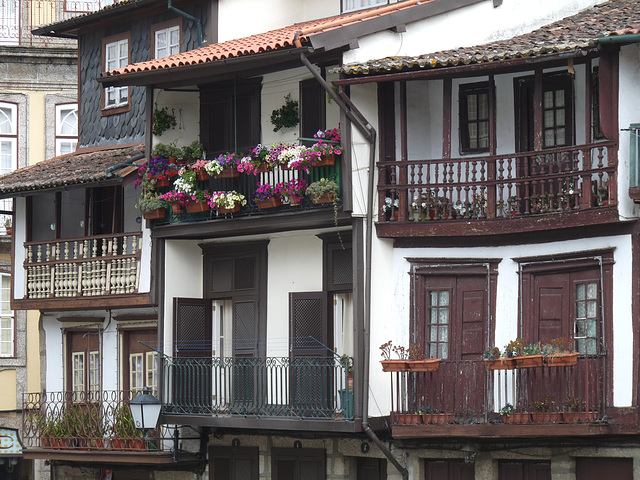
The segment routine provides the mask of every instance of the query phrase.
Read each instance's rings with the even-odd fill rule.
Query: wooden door
[[[450,461],[427,461],[425,467],[425,480],[474,480],[475,476],[474,464],[469,464],[462,461],[448,460]]]
[[[143,387],[146,386],[150,387],[154,396],[158,396],[158,353],[150,347],[156,348],[157,340],[157,328],[150,328],[146,329],[122,329],[123,350],[122,361],[124,391],[131,391],[133,396],[142,391]]]
[[[416,342],[423,346],[427,358],[441,358],[442,362],[434,378],[418,378],[418,398],[432,398],[425,404],[419,405],[419,408],[443,411],[465,415],[483,415],[486,404],[486,392],[480,386],[485,385],[485,370],[482,360],[482,354],[487,348],[488,314],[488,288],[486,275],[460,275],[452,276],[426,275],[419,278],[418,284],[419,292],[416,331]],[[435,388],[435,392],[425,397],[424,393]]]
[[[597,480],[602,479],[631,480],[634,478],[633,469],[633,458],[594,458],[578,457],[576,460],[576,480]]]
[[[498,480],[552,480],[550,462],[536,461],[500,461],[499,466],[499,473]]]
[[[73,392],[74,401],[79,402],[89,401],[92,396],[98,396],[101,390],[101,363],[100,340],[100,331],[96,330],[67,330],[66,335],[67,361],[66,379],[67,391]]]
[[[326,453],[324,449],[297,448],[273,448],[271,455],[272,480],[322,480],[326,478]]]

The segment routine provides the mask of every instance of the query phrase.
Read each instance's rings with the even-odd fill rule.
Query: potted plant
[[[392,372],[407,371],[408,369],[406,362],[406,358],[403,347],[394,347],[391,340],[379,346],[383,359],[380,363],[382,364],[382,368],[384,372]],[[394,352],[398,355],[398,359],[391,359],[391,353]]]
[[[502,419],[502,423],[517,424],[526,424],[530,422],[531,416],[529,412],[524,412],[509,403],[500,409],[499,413]]]
[[[437,408],[432,408],[430,404],[424,409],[421,408],[419,412],[421,416],[421,423],[426,424],[443,424],[450,423],[454,420],[454,415],[450,413],[439,412]]]
[[[308,153],[308,148],[303,145],[288,145],[280,144],[277,151],[278,153],[277,162],[282,168],[294,170],[303,170],[308,171],[308,169],[311,165],[311,159]]]
[[[335,181],[324,178],[321,179],[310,184],[306,189],[306,193],[311,199],[314,204],[337,202],[339,187]]]
[[[138,205],[145,219],[157,219],[164,218],[165,214],[165,209],[170,205],[155,192],[145,192],[141,197]]]
[[[188,161],[203,159],[204,148],[202,144],[197,141],[193,141],[192,143],[181,148],[181,157]]]
[[[423,347],[417,343],[412,343],[406,351],[407,357],[407,366],[410,372],[434,372],[438,369],[442,359],[436,358],[426,358]]]
[[[135,428],[135,426],[129,407],[123,403],[114,413],[113,434],[113,447],[117,450],[144,450],[145,446],[144,442],[141,438],[141,432]]]
[[[206,160],[199,159],[192,164],[190,168],[196,173],[196,181],[204,181],[209,180],[210,176],[206,169],[206,167],[210,162]]]
[[[545,346],[546,357],[545,358],[545,363],[550,366],[573,366],[577,364],[578,353],[574,351],[574,341],[563,337],[557,337],[559,338],[552,339],[549,344]]]
[[[187,198],[186,209],[188,213],[197,213],[204,212],[210,209],[209,201],[210,199],[210,193],[205,190],[195,190],[189,193]]]
[[[180,192],[172,190],[159,196],[159,200],[160,199],[166,202],[171,205],[173,213],[180,213],[188,203],[189,197],[185,192]]]
[[[595,420],[597,412],[595,411],[588,411],[585,399],[580,397],[569,397],[562,403],[566,409],[563,413],[563,420],[569,423],[582,422],[584,423]]]
[[[310,150],[315,158],[312,165],[317,167],[322,166],[330,166],[335,164],[335,157],[342,154],[342,148],[340,144],[341,139],[339,129],[332,129],[323,131],[321,130],[314,134],[314,138],[318,139],[318,142],[311,147]]]
[[[559,412],[555,411],[556,401],[548,395],[544,395],[546,396],[529,404],[529,405],[534,411],[531,413],[532,421],[538,423],[546,423],[550,422],[555,423],[559,421]]]
[[[408,349],[402,346],[393,346],[391,341],[389,341],[379,347],[383,358],[381,362],[384,372],[402,371],[425,372],[431,372],[436,371],[439,367],[441,359],[433,358],[425,358],[422,347],[418,344],[410,344]],[[397,360],[391,359],[391,352],[394,352],[398,358]]]
[[[501,354],[499,347],[494,347],[483,354],[483,359],[488,370],[504,370],[511,369],[515,368],[515,360],[506,356],[506,352]]]
[[[139,168],[138,172],[139,178],[141,175],[145,176],[148,181],[155,182],[154,187],[166,187],[170,186],[172,178],[176,176],[178,173],[175,167],[169,163],[168,158],[161,156],[155,156]]]
[[[275,187],[269,184],[263,184],[258,182],[254,196],[254,200],[259,209],[265,209],[277,207],[282,204],[281,199],[280,184],[276,185]]]
[[[270,118],[272,125],[274,126],[273,131],[277,132],[282,129],[288,128],[292,128],[298,125],[299,120],[298,103],[297,101],[291,99],[290,93],[284,97],[285,103],[280,108],[272,111]]]
[[[4,222],[6,234],[10,236],[11,236],[13,232],[12,223],[12,217],[6,217]]]
[[[167,106],[160,109],[156,108],[153,115],[153,134],[158,136],[162,135],[165,131],[176,126],[176,120],[174,115],[168,111]]]
[[[205,167],[206,170],[209,175],[219,178],[231,178],[239,176],[239,171],[237,170],[238,162],[237,156],[233,153],[229,153],[225,154],[222,154],[209,162]]]
[[[239,211],[241,207],[246,205],[246,200],[244,196],[235,191],[231,191],[225,192],[220,191],[216,192],[212,192],[210,196],[209,203],[210,207],[216,209],[219,214],[225,214]]]
[[[544,361],[544,357],[542,349],[539,342],[534,344],[529,344],[528,346],[524,346],[522,350],[522,355],[515,357],[516,364],[518,368],[529,368],[538,367],[542,366]]]
[[[295,178],[281,184],[280,190],[283,196],[287,197],[291,206],[299,205],[304,197],[304,194],[307,184],[306,180],[298,178]]]

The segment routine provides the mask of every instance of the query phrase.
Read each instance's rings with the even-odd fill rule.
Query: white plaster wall
[[[26,240],[26,197],[16,197],[14,201],[16,212],[14,217],[15,221],[13,234],[14,246],[14,266],[20,266],[24,264],[25,258],[25,249],[20,247]],[[21,299],[25,297],[25,273],[23,268],[14,267],[13,272],[13,276],[14,290],[13,295],[15,299]]]
[[[628,194],[629,183],[630,147],[630,132],[623,130],[633,123],[640,123],[640,103],[638,95],[638,85],[640,85],[640,48],[638,44],[622,47],[620,53],[619,118],[619,146],[618,159],[619,163],[618,172],[618,193],[619,211],[622,218],[628,218],[633,216],[634,204]]]
[[[107,391],[112,390],[119,390],[121,386],[119,381],[120,377],[121,363],[118,355],[119,347],[119,343],[117,326],[117,322],[111,319],[109,314],[105,312],[105,316],[104,329],[102,337],[102,389]]]
[[[165,244],[165,291],[163,296],[164,300],[164,351],[171,355],[173,351],[172,343],[173,339],[173,299],[178,297],[189,298],[203,298],[203,272],[202,249],[197,245],[201,242],[181,240],[168,240]]]
[[[340,14],[340,0],[326,0],[322,1],[312,0],[303,1],[289,0],[271,0],[267,1],[241,0],[220,0],[219,5],[219,42],[225,41],[271,30],[306,21]]]
[[[47,391],[52,392],[61,391],[65,390],[64,383],[64,376],[63,339],[61,329],[61,324],[54,317],[43,315],[41,320],[46,340],[46,368],[45,366],[46,378],[45,383]]]
[[[614,248],[613,288],[613,322],[613,398],[615,407],[630,406],[632,401],[633,369],[633,338],[631,302],[632,286],[632,244],[630,235],[622,235],[548,243],[492,247],[460,248],[426,248],[392,249],[390,240],[376,239],[373,246],[371,352],[371,374],[370,415],[377,415],[376,405],[380,405],[383,414],[388,413],[390,404],[389,391],[389,374],[382,372],[379,363],[381,357],[378,347],[389,340],[396,344],[407,346],[409,342],[410,318],[410,267],[406,257],[443,258],[493,258],[502,259],[498,267],[495,326],[495,344],[501,347],[517,336],[518,320],[518,264],[510,259],[521,257],[532,257],[609,248]]]
[[[346,51],[344,58],[344,64],[355,63],[392,56],[414,56],[444,50],[475,45],[508,38],[530,31],[575,13],[601,2],[597,0],[564,0],[560,2],[556,0],[505,0],[500,7],[494,8],[492,2],[486,1],[429,18],[408,24],[406,32],[398,33],[386,31],[370,35],[359,39],[359,48]]]
[[[156,89],[154,92],[154,110],[166,107],[169,113],[171,113],[175,116],[177,124],[176,126],[167,130],[160,136],[153,135],[152,141],[153,145],[158,143],[167,144],[177,140],[177,147],[188,145],[195,141],[199,141],[200,133],[200,99],[199,92],[176,92]]]
[[[289,292],[315,292],[322,291],[322,251],[323,241],[316,236],[317,232],[310,232],[302,231],[270,236],[267,253],[268,262],[267,271],[268,278],[267,303],[267,356],[285,357],[289,355],[288,347],[289,333]]]

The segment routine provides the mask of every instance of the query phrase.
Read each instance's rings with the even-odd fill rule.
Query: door
[[[328,316],[328,301],[326,292],[299,292],[290,294],[290,351],[291,405],[302,417],[322,417],[331,416],[333,412],[333,367],[334,363],[331,327]]]
[[[588,458],[578,457],[576,460],[576,480],[593,480],[607,478],[619,480],[631,480],[634,478],[633,469],[633,458]]]
[[[326,478],[326,452],[322,449],[298,448],[273,448],[271,456],[272,480],[322,480]]]
[[[257,447],[226,447],[216,446],[214,447],[209,447],[209,478],[213,480],[258,480],[259,476],[259,451]]]
[[[487,349],[488,311],[489,306],[487,275],[419,275],[417,283],[417,309],[414,341],[422,346],[427,358],[441,358],[442,362],[434,378],[427,376],[417,376],[416,392],[416,411],[421,408],[426,412],[437,410],[441,412],[454,413],[475,416],[484,414],[486,403],[486,395],[483,389],[475,387],[485,384],[485,370],[482,360],[482,354]]]
[[[101,367],[100,334],[98,330],[70,330],[66,331],[67,360],[66,383],[68,392],[72,392],[74,402],[84,402],[89,401],[93,398],[100,398],[101,384]]]
[[[474,480],[475,477],[474,464],[466,463],[459,461],[450,460],[448,461],[426,461],[425,470],[425,480]]]
[[[550,462],[540,461],[499,461],[499,471],[498,480],[552,480]]]
[[[157,328],[150,328],[148,329],[122,330],[122,337],[123,353],[122,357],[123,373],[123,383],[125,391],[131,391],[131,398],[140,393],[145,386],[149,387],[154,396],[158,397],[158,352],[152,349],[157,343]]]

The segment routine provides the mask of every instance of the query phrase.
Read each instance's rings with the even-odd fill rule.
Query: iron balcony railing
[[[579,424],[602,422],[606,419],[605,356],[581,356],[575,366],[546,366],[498,370],[488,370],[483,361],[442,361],[436,372],[391,372],[392,425],[484,424],[509,424],[513,423],[532,424]]]
[[[24,267],[25,273],[25,290],[27,299],[65,298],[137,293],[140,275],[141,232],[116,234],[41,242],[26,242]]]
[[[137,395],[133,391],[102,391],[100,392],[52,392],[23,394],[22,415],[22,438],[25,449],[84,450],[150,451],[162,449],[159,440],[148,441],[142,440],[142,432],[135,428],[127,403]],[[159,438],[158,432],[151,432],[148,438]]]
[[[601,206],[615,205],[617,194],[617,146],[614,141],[593,144],[506,155],[427,160],[393,161],[379,162],[379,206],[378,218],[380,222],[399,221],[412,221],[417,222],[433,220],[444,221],[523,217],[534,215],[583,210]]]
[[[335,419],[352,420],[354,416],[353,389],[350,384],[347,365],[341,358],[300,356],[296,357],[254,357],[194,358],[164,357],[164,370],[163,413],[175,415],[199,415],[269,417],[305,419]]]

